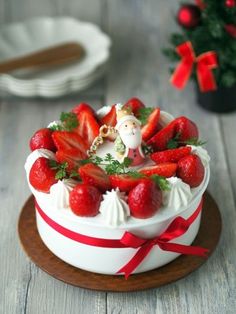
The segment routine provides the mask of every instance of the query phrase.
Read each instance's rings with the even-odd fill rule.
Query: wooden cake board
[[[55,278],[64,282],[75,286],[94,290],[118,292],[136,291],[159,287],[166,284],[173,282],[186,276],[198,268],[205,263],[216,247],[220,237],[222,224],[221,217],[218,206],[207,191],[204,196],[204,203],[200,228],[197,236],[192,245],[201,246],[210,250],[207,258],[203,258],[189,255],[182,255],[170,263],[160,268],[143,273],[131,275],[127,280],[122,276],[104,275],[85,271],[67,264],[54,255],[43,243],[37,231],[33,196],[29,197],[22,209],[19,217],[18,228],[19,236],[22,247],[31,260],[44,271]]]

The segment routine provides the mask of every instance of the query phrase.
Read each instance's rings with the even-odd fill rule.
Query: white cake
[[[58,157],[51,151],[46,148],[37,148],[28,156],[25,166],[29,186],[36,200],[36,215],[38,231],[45,245],[58,257],[69,264],[85,270],[105,274],[114,275],[127,264],[142,247],[148,246],[148,243],[136,248],[124,245],[117,245],[125,234],[129,233],[141,239],[157,239],[178,216],[187,219],[192,215],[196,215],[190,225],[187,231],[178,237],[174,237],[170,242],[189,246],[194,240],[199,230],[201,215],[201,201],[208,184],[210,175],[209,164],[209,156],[204,148],[191,145],[191,154],[197,155],[200,159],[204,168],[204,177],[196,188],[191,186],[175,175],[166,179],[169,189],[162,192],[162,203],[154,215],[148,218],[137,218],[133,216],[127,199],[130,193],[122,192],[117,188],[111,188],[107,191],[103,191],[99,211],[94,217],[82,217],[74,213],[70,207],[70,193],[76,185],[83,184],[76,179],[64,178],[52,184],[48,193],[42,192],[34,188],[30,181],[30,173],[33,165],[40,156],[54,161]],[[160,267],[175,259],[181,253],[161,247],[156,240],[154,245],[149,241],[150,249],[130,273],[140,273]],[[103,158],[108,152],[114,156],[114,142],[105,140],[96,150],[96,155]],[[161,111],[159,119],[159,127],[164,128],[174,119],[171,115]],[[141,164],[131,168],[136,171],[155,164],[149,157],[145,157],[145,161]],[[111,107],[106,107],[97,113],[100,119],[108,113]],[[108,240],[115,240],[114,245]],[[100,239],[105,239],[105,243]]]

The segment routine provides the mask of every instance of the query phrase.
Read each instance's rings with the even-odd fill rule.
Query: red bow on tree
[[[213,51],[206,52],[196,57],[191,43],[192,42],[188,41],[176,47],[176,50],[182,59],[175,70],[170,80],[173,86],[182,90],[186,85],[192,73],[194,64],[196,64],[196,72],[199,85],[201,91],[204,92],[215,90],[217,89],[217,87],[214,76],[211,69],[218,67],[217,54]]]

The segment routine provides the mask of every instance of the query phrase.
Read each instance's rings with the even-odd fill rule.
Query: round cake
[[[62,260],[76,267],[89,271],[105,274],[124,274],[127,279],[131,274],[143,272],[163,266],[183,254],[205,256],[207,249],[191,245],[199,230],[204,191],[207,187],[210,175],[209,164],[210,158],[203,146],[204,142],[199,139],[199,132],[195,123],[185,116],[175,118],[170,114],[157,108],[148,107],[136,98],[131,98],[127,103],[101,107],[96,113],[90,105],[82,103],[74,107],[71,112],[62,112],[60,118],[52,122],[47,127],[37,130],[30,140],[31,153],[26,160],[25,167],[29,186],[35,198],[35,205],[37,225],[40,236],[47,247]]]

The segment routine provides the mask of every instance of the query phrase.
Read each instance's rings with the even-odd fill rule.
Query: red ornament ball
[[[225,2],[225,6],[229,8],[232,8],[236,6],[236,0],[226,0]]]
[[[183,27],[188,28],[193,28],[197,26],[199,24],[201,16],[201,11],[198,6],[189,4],[190,5],[183,5],[179,10],[177,14],[177,20],[179,24]]]

